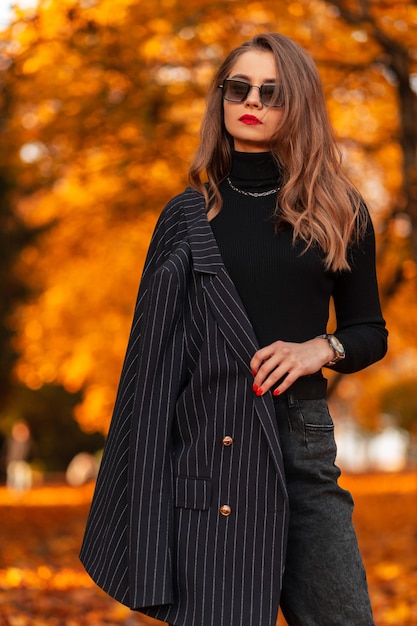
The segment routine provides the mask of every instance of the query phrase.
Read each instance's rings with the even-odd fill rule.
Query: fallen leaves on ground
[[[95,586],[78,561],[78,554],[92,493],[92,484],[81,488],[72,488],[65,486],[47,486],[34,489],[19,497],[0,487],[0,626],[148,626],[162,623],[132,612],[109,598]],[[359,540],[367,570],[369,585],[377,626],[411,626],[417,623],[417,474],[377,475],[347,477],[343,479],[343,486],[351,490],[356,501],[355,520]]]

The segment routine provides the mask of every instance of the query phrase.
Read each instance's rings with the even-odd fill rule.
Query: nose
[[[254,107],[260,108],[262,107],[262,103],[260,99],[260,87],[255,85],[252,85],[246,99],[245,104],[246,105],[251,107],[256,106]]]

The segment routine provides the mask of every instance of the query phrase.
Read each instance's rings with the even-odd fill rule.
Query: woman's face
[[[259,88],[252,88],[243,102],[237,103],[224,100],[224,115],[225,127],[234,140],[234,147],[236,151],[247,152],[262,152],[270,150],[270,141],[276,130],[282,116],[283,109],[264,105],[261,101]],[[252,85],[260,87],[263,83],[275,83],[279,81],[272,52],[260,50],[249,50],[238,57],[230,72],[228,78],[234,78],[244,80]]]

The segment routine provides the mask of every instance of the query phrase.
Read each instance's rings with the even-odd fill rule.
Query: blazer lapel
[[[203,287],[220,330],[241,366],[242,370],[249,379],[253,379],[249,364],[254,353],[260,348],[252,326],[233,282],[228,274],[206,215],[204,198],[192,188],[188,188],[186,192],[186,198],[184,206],[194,269],[202,275]],[[287,494],[286,489],[283,466],[283,461],[273,401],[270,393],[255,398],[255,407],[267,438],[270,448],[280,479],[284,494]]]
[[[186,218],[194,269],[202,275],[203,284],[208,300],[222,333],[229,344],[242,367],[247,374],[251,375],[249,364],[253,355],[259,348],[255,334],[236,288],[225,267],[206,214],[204,198],[193,189],[188,187],[186,194],[187,199],[185,209]]]
[[[216,318],[219,328],[246,374],[252,376],[249,364],[254,354],[259,348],[259,346],[252,327],[235,286],[224,267],[219,270],[218,274],[205,282],[204,288],[211,308]]]

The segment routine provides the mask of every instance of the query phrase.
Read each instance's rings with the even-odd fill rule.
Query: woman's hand
[[[254,382],[253,389],[257,395],[262,395],[276,385],[282,379],[281,383],[273,391],[273,395],[278,395],[288,389],[299,377],[315,373],[323,366],[334,358],[334,352],[326,339],[318,337],[302,343],[296,343],[281,341],[277,341],[257,351],[250,362],[250,366],[254,376]]]

